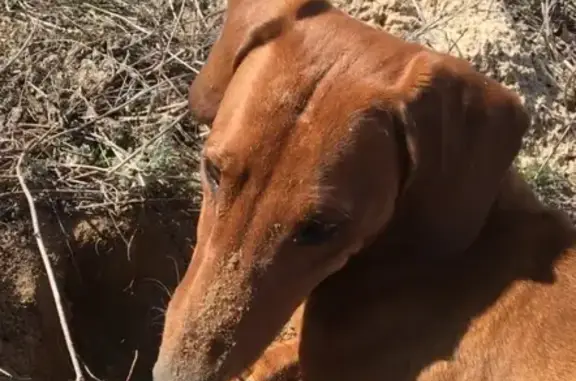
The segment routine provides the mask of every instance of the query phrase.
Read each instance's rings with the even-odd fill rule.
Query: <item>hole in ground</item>
[[[143,209],[128,218],[116,221],[109,217],[97,217],[77,220],[73,223],[69,238],[73,253],[68,262],[65,286],[66,296],[70,303],[71,325],[78,350],[84,362],[97,377],[105,381],[126,380],[131,368],[134,367],[131,380],[152,380],[151,370],[156,358],[161,336],[165,308],[172,292],[183,275],[191,255],[194,238],[197,215],[189,205],[159,210]]]

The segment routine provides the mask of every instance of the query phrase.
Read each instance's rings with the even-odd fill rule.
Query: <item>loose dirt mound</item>
[[[25,151],[24,176],[37,201],[44,236],[63,291],[77,349],[89,369],[102,380],[150,380],[150,368],[156,354],[164,306],[187,263],[192,245],[197,201],[197,154],[205,130],[186,115],[186,87],[202,64],[220,26],[222,1],[144,0],[132,6],[122,1],[6,0],[0,9],[0,234],[0,380],[5,372],[39,381],[62,380],[73,377],[57,321],[52,299],[33,237],[28,212],[15,173],[18,158]],[[408,39],[469,59],[477,68],[519,92],[533,116],[533,127],[518,163],[546,201],[560,206],[576,217],[576,4],[571,0],[543,2],[536,0],[339,0],[339,4],[356,17]]]

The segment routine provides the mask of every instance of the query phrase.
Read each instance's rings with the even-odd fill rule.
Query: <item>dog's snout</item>
[[[153,374],[153,381],[175,381],[175,379],[172,375],[169,369],[166,365],[159,361],[157,361],[154,366],[152,374]]]
[[[178,372],[176,372],[173,366],[171,366],[169,362],[158,360],[155,364],[153,368],[152,375],[153,381],[195,381],[188,378],[184,377]]]

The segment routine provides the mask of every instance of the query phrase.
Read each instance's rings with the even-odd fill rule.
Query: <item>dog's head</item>
[[[161,350],[155,370],[155,381],[224,381],[249,366],[272,340],[296,308],[318,284],[345,265],[351,256],[358,254],[393,221],[400,220],[412,232],[415,241],[437,252],[460,252],[476,238],[498,190],[500,182],[519,149],[529,121],[516,96],[474,70],[463,61],[410,44],[354,20],[321,0],[229,0],[225,23],[207,61],[190,88],[190,106],[195,117],[213,126],[204,148],[201,169],[204,197],[193,259],[168,308]]]

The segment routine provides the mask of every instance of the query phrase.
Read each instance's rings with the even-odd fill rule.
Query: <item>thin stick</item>
[[[84,3],[83,5],[96,11],[109,16],[110,17],[123,21],[135,29],[147,35],[151,35],[153,33],[148,30],[140,26],[134,22],[125,17],[113,12],[111,12],[88,3]]]
[[[38,25],[39,24],[35,22],[33,25],[32,30],[25,41],[21,47],[14,56],[13,55],[1,69],[0,67],[0,74],[7,70],[8,67],[14,63],[17,59],[25,50],[29,45],[36,31]]]
[[[130,367],[128,374],[125,381],[131,381],[136,364],[138,360],[139,353],[136,349],[133,360]]]
[[[541,174],[544,169],[548,164],[555,153],[560,144],[563,142],[568,133],[572,128],[574,126],[573,122],[569,122],[566,126],[558,141],[556,143],[552,150],[542,163],[533,178],[535,180],[539,178]]]
[[[0,368],[0,375],[3,375],[11,380],[18,381],[27,381],[32,380],[31,378],[27,377],[21,377],[15,376],[6,370],[2,368]]]
[[[75,381],[86,381],[80,366],[79,357],[74,347],[67,321],[56,279],[42,237],[36,209],[34,199],[26,183],[22,173],[22,163],[28,150],[25,150],[20,156],[17,162],[16,171],[19,182],[26,197],[29,206],[35,238],[47,275],[49,283],[53,296],[59,320],[71,361],[76,376]]]
[[[147,142],[134,151],[128,156],[123,160],[108,171],[108,174],[111,175],[115,173],[119,169],[136,156],[142,152],[153,143],[158,139],[164,135],[169,131],[183,119],[189,112],[185,112],[180,115],[171,123],[157,134],[153,137]]]
[[[5,376],[10,378],[14,378],[14,376],[7,371],[1,368],[0,369],[0,374],[1,374]]]

